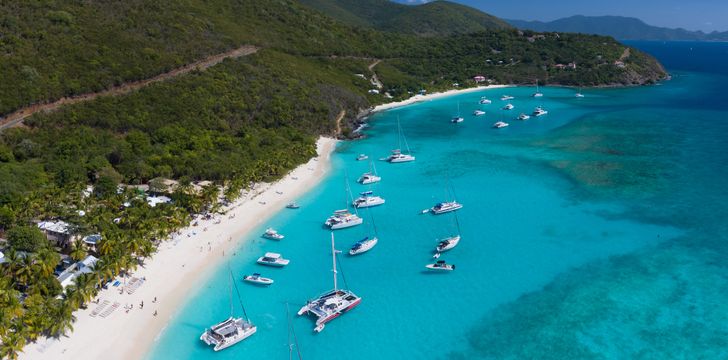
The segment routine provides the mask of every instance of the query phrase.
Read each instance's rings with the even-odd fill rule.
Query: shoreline
[[[401,107],[409,105],[432,100],[445,97],[484,90],[493,89],[514,87],[518,85],[489,85],[485,86],[480,86],[462,89],[455,89],[423,95],[415,95],[407,99],[400,101],[381,104],[373,107],[369,112],[369,114]]]
[[[141,359],[147,355],[185,301],[188,294],[215,270],[220,261],[240,247],[253,229],[259,226],[284,208],[287,203],[293,201],[318,184],[331,170],[331,155],[339,141],[332,138],[320,137],[317,141],[317,156],[300,165],[276,182],[257,184],[231,205],[224,208],[226,214],[205,220],[198,216],[192,222],[198,221],[198,225],[185,227],[174,236],[161,244],[157,252],[146,260],[144,267],[140,267],[129,276],[145,280],[132,294],[120,293],[121,286],[101,290],[96,298],[100,302],[109,301],[109,305],[119,303],[118,307],[106,317],[90,315],[100,305],[89,303],[87,309],[81,309],[73,313],[77,320],[73,324],[74,331],[58,339],[40,338],[37,342],[28,344],[19,355],[19,359],[76,359],[81,358],[126,359]],[[128,311],[124,309],[128,303],[134,307]],[[145,306],[140,309],[142,300]]]

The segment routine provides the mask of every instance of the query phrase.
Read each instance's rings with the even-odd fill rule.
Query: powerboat
[[[331,244],[333,268],[333,289],[315,298],[310,300],[298,311],[297,315],[312,314],[316,319],[314,331],[318,332],[322,331],[327,323],[338,317],[342,314],[349,311],[359,305],[362,299],[350,290],[337,288],[336,251],[334,244],[334,236],[332,232],[331,239]]]
[[[361,161],[369,159],[367,158],[369,157],[365,154],[359,154],[356,159],[357,161]]]
[[[300,207],[301,206],[294,202],[293,202],[286,204],[286,208],[291,209],[299,209]]]
[[[200,340],[204,341],[208,345],[214,345],[214,351],[219,351],[229,347],[251,336],[257,331],[257,327],[250,322],[241,318],[235,318],[231,317],[226,320],[217,324],[213,325],[210,329],[206,329],[204,333],[200,336]]]
[[[380,181],[381,179],[382,178],[378,176],[373,173],[369,172],[364,174],[356,181],[363,185],[375,183]]]
[[[439,260],[435,263],[426,265],[426,269],[427,268],[431,270],[442,271],[452,271],[456,268],[454,264],[448,264],[443,260]]]
[[[398,149],[394,149],[396,150],[392,150],[392,154],[387,158],[385,160],[391,163],[399,163],[406,162],[415,161],[415,157],[409,154],[404,154]]]
[[[334,230],[346,228],[362,224],[363,222],[362,218],[355,214],[351,214],[349,211],[344,209],[335,211],[333,215],[326,220],[325,225],[330,227],[330,229]]]
[[[513,105],[510,103],[509,103],[502,108],[504,110],[510,110],[514,109],[514,105]]]
[[[275,229],[271,228],[267,228],[262,236],[265,238],[273,240],[282,240],[284,237],[284,235],[278,233]]]
[[[514,97],[509,95],[504,95],[500,98],[502,101],[506,101],[514,99]]]
[[[439,253],[444,252],[450,250],[456,246],[457,246],[461,238],[460,235],[449,237],[441,240],[438,244],[435,250]]]
[[[548,114],[548,111],[545,110],[541,107],[536,107],[533,113],[533,115],[537,117],[542,116]]]
[[[430,209],[431,212],[437,215],[442,214],[449,212],[454,211],[461,209],[463,205],[453,200],[454,201],[446,202],[442,202],[437,204]]]
[[[360,193],[361,196],[353,201],[353,205],[357,208],[361,208],[370,207],[381,205],[385,203],[385,199],[379,196],[373,196],[373,191],[368,191]]]
[[[481,110],[475,110],[473,113],[474,116],[481,116],[486,114],[486,112]]]
[[[481,97],[480,101],[479,99],[479,104],[483,105],[486,104],[490,104],[493,102],[485,97]]]
[[[518,117],[517,119],[520,120],[526,120],[530,119],[530,116],[524,113],[521,113]]]
[[[508,123],[501,121],[497,121],[499,122],[494,123],[492,127],[498,129],[508,127],[509,125]]]
[[[367,236],[363,239],[356,242],[349,251],[349,255],[356,255],[361,254],[370,250],[376,245],[378,241],[378,237],[373,237],[371,238]]]
[[[251,275],[245,275],[242,280],[252,283],[262,285],[270,285],[274,283],[274,280],[273,280],[269,278],[262,277],[260,273],[255,273]]]
[[[272,266],[277,267],[281,267],[285,266],[289,264],[290,260],[282,258],[281,254],[271,252],[267,252],[265,255],[258,258],[257,262],[258,264]]]

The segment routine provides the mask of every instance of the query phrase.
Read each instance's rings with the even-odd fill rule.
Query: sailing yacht
[[[440,240],[436,248],[436,254],[450,250],[457,246],[461,238],[460,234],[460,230],[459,223],[457,216],[457,212],[453,213],[458,231],[458,235],[451,236]]]
[[[405,138],[402,132],[401,126],[398,118],[397,125],[398,123],[399,145],[400,145],[398,149],[393,150],[390,156],[383,160],[393,163],[401,163],[406,162],[415,161],[415,157],[410,154],[410,150],[407,143]],[[406,148],[407,150],[407,154],[403,154],[400,149],[401,149],[401,140],[404,139]]]
[[[351,214],[346,208],[341,210],[336,210],[333,215],[326,220],[325,225],[330,227],[331,230],[336,230],[350,227],[362,224],[364,220],[355,214]]]
[[[353,256],[356,255],[361,254],[370,250],[378,243],[378,235],[374,218],[371,212],[372,211],[368,211],[373,229],[375,235],[371,236],[367,235],[363,239],[356,242],[349,251],[349,255]]]
[[[460,104],[458,101],[458,109],[457,116],[456,116],[450,119],[451,123],[460,123],[464,121],[464,119],[460,114]]]
[[[481,110],[475,110],[473,113],[474,116],[481,116],[486,114],[486,112]]]
[[[581,88],[579,88],[579,89],[575,95],[575,97],[580,98],[586,97],[581,93]]]
[[[373,191],[367,191],[360,193],[361,196],[353,201],[352,205],[357,208],[361,208],[370,207],[381,205],[385,203],[385,201],[382,197],[373,195]]]
[[[509,103],[502,108],[504,110],[510,110],[514,109],[514,105],[510,103]]]
[[[333,268],[333,289],[315,298],[310,300],[298,311],[298,315],[310,314],[316,318],[316,325],[313,331],[318,332],[322,331],[327,323],[360,304],[361,298],[349,290],[343,289],[339,289],[337,285],[336,253],[334,235],[332,231],[331,238],[331,244]]]
[[[542,116],[548,114],[548,111],[539,106],[540,107],[536,107],[533,113],[533,115],[537,117]]]
[[[212,326],[210,329],[206,329],[200,337],[200,340],[204,341],[207,345],[213,345],[214,351],[219,351],[231,346],[253,335],[257,330],[257,326],[252,323],[248,317],[244,307],[238,291],[238,297],[244,314],[244,318],[234,318],[234,307],[232,299],[232,286],[230,286],[230,317],[223,321]],[[236,284],[232,280],[232,272],[230,272],[231,284]],[[237,285],[235,285],[236,290],[237,292]]]
[[[369,159],[367,158],[369,157],[365,154],[359,154],[356,159],[357,161],[361,161]]]
[[[521,113],[518,117],[517,119],[520,120],[526,120],[530,119],[530,116],[524,113]]]
[[[514,97],[509,95],[504,95],[500,98],[502,101],[506,101],[514,99]]]
[[[479,104],[483,105],[487,104],[491,104],[492,102],[491,100],[487,99],[488,98],[484,96],[479,100]]]
[[[508,123],[501,121],[497,121],[499,122],[494,123],[492,127],[498,129],[508,127],[509,125]]]
[[[537,81],[536,84],[536,91],[533,95],[532,93],[532,97],[543,97],[543,92],[542,94],[539,90],[539,86]]]
[[[356,181],[363,185],[375,183],[380,181],[381,179],[382,178],[377,175],[376,169],[373,162],[370,162],[370,171],[366,173],[365,173]]]

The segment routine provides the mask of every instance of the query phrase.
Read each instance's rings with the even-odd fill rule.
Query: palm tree
[[[95,297],[97,291],[96,286],[96,278],[91,274],[82,274],[75,278],[75,283],[76,291],[78,291],[81,302],[79,305],[83,305],[84,303],[89,301]]]
[[[2,344],[0,348],[0,358],[7,359],[18,359],[18,353],[23,351],[22,350],[25,345],[26,341],[25,337],[20,334],[16,332],[10,332],[2,338]]]
[[[54,251],[48,248],[44,248],[39,250],[34,258],[36,267],[41,275],[45,277],[50,277],[54,272],[55,267],[59,263],[60,259],[60,255]]]
[[[73,244],[73,246],[72,250],[70,254],[71,258],[76,261],[80,261],[84,259],[87,255],[87,251],[85,247],[85,245],[83,241],[79,239],[76,239]]]

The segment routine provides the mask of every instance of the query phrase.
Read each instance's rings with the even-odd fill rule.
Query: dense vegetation
[[[333,18],[352,25],[394,32],[424,36],[437,36],[478,32],[489,30],[511,29],[510,25],[501,19],[466,6],[446,1],[438,1],[428,2],[418,6],[412,6],[395,3],[389,0],[301,0],[302,3],[316,9]]]
[[[356,11],[364,27],[352,27],[288,0],[254,1],[217,0],[92,2],[38,0],[0,4],[0,114],[29,104],[106,88],[127,81],[145,78],[208,55],[251,43],[263,48],[254,55],[225,61],[204,71],[196,71],[119,97],[104,97],[30,117],[24,125],[0,133],[0,230],[8,241],[3,249],[7,260],[0,270],[0,357],[13,357],[24,344],[42,335],[55,337],[71,329],[73,311],[94,297],[100,285],[142,263],[171,232],[188,223],[192,214],[217,210],[220,189],[226,200],[233,200],[252,182],[275,179],[314,154],[314,139],[321,134],[335,135],[337,117],[343,114],[342,133],[345,137],[362,109],[389,100],[380,94],[370,94],[370,65],[377,59],[382,60],[374,69],[390,96],[401,99],[421,89],[437,90],[451,87],[453,82],[472,86],[471,76],[481,74],[500,83],[557,83],[581,85],[628,84],[655,81],[665,74],[652,58],[633,49],[621,69],[612,64],[624,54],[625,47],[609,38],[595,36],[522,32],[510,29],[463,33],[438,25],[422,36],[376,30],[387,27]],[[72,224],[77,235],[100,233],[103,239],[94,250],[79,242],[58,250],[41,240],[34,221],[60,218]],[[93,273],[79,277],[74,284],[63,290],[53,274],[60,252],[80,261],[89,251],[101,258]],[[119,184],[148,184],[155,189],[158,177],[179,179],[181,184],[171,195],[174,203],[151,208],[134,190],[117,191]],[[439,3],[417,8],[407,16],[433,16],[441,6],[453,9],[445,23],[461,22],[460,29],[481,31],[479,19],[469,26],[471,8],[456,18],[453,4]],[[191,180],[213,180],[203,191],[192,191]],[[555,63],[578,62],[577,70],[557,70]],[[89,184],[94,186],[90,195],[82,192]]]

